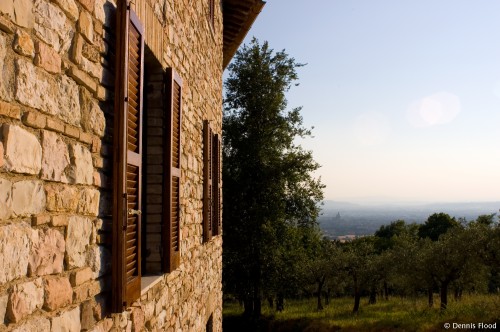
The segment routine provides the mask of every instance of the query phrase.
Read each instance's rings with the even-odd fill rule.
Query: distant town
[[[324,201],[321,215],[318,219],[319,224],[326,237],[343,242],[349,241],[361,236],[372,235],[381,226],[397,220],[403,220],[408,223],[423,223],[432,214],[438,212],[444,212],[457,219],[463,221],[472,221],[480,215],[498,213],[500,206],[500,202],[477,202],[455,203],[411,204],[359,204],[346,202],[328,201]]]

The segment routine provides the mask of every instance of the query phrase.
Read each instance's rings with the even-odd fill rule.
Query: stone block
[[[98,86],[97,91],[95,94],[95,97],[100,101],[105,101],[107,98],[107,91],[104,87],[100,86]]]
[[[43,151],[42,166],[42,170],[41,175],[42,179],[67,183],[68,181],[66,173],[70,164],[69,150],[67,144],[63,141],[59,135],[49,131],[43,131],[42,147]]]
[[[78,94],[78,85],[66,75],[61,75],[57,80],[57,87],[59,112],[58,117],[67,123],[76,126],[80,127],[81,116],[81,112]]]
[[[45,128],[46,124],[46,116],[38,112],[30,111],[23,113],[23,117],[22,119],[24,124],[31,127],[38,128]]]
[[[12,214],[12,182],[6,179],[0,178],[0,220],[4,220],[9,218]]]
[[[81,304],[81,328],[85,330],[89,330],[91,328],[95,325],[95,320],[93,314],[91,301],[87,301]]]
[[[0,115],[2,115],[15,119],[20,119],[21,115],[20,108],[17,106],[12,105],[6,102],[0,101]]]
[[[59,120],[55,120],[50,118],[47,118],[46,128],[60,133],[64,133],[65,127],[65,125],[61,122]]]
[[[71,183],[84,184],[92,185],[93,179],[93,171],[92,156],[90,152],[86,147],[82,145],[77,143],[77,144],[70,145],[70,150],[71,164],[68,176]]]
[[[95,63],[99,63],[100,57],[100,53],[98,47],[85,43],[83,43],[82,51],[82,55],[89,60]],[[97,24],[101,27],[103,25]]]
[[[141,308],[133,307],[131,311],[131,318],[133,326],[133,331],[143,331],[145,327],[145,316],[144,312]]]
[[[50,215],[44,214],[40,214],[32,217],[32,226],[39,226],[45,224],[47,224],[50,220],[51,219]]]
[[[90,267],[86,267],[82,269],[80,269],[71,273],[70,280],[73,287],[79,286],[80,285],[88,281],[92,278],[93,274],[92,270]]]
[[[66,262],[69,268],[77,268],[86,266],[87,252],[87,247],[89,246],[93,227],[92,221],[88,218],[77,216],[73,216],[69,218],[66,239]]]
[[[4,14],[11,19],[14,19],[14,5],[13,0],[4,0],[0,2],[0,13],[2,13]]]
[[[14,5],[15,23],[20,26],[30,29],[32,28],[34,23],[33,4],[33,0],[13,0]]]
[[[22,59],[16,59],[15,64],[16,65],[15,94],[15,98],[22,104],[38,109],[48,114],[55,115],[59,112],[58,98],[65,98],[65,96],[57,96],[56,85],[54,79],[41,71],[32,64]]]
[[[83,112],[82,120],[82,124],[85,129],[99,136],[99,137],[103,137],[105,132],[106,120],[103,112],[99,106],[98,103],[93,100],[87,103],[87,108]]]
[[[89,289],[88,285],[80,285],[82,286],[75,287],[73,293],[73,303],[79,303],[89,299]]]
[[[50,320],[44,317],[38,316],[39,317],[34,317],[21,324],[21,325],[13,329],[12,332],[31,332],[35,331],[40,332],[50,332]]]
[[[42,181],[26,180],[24,181],[19,181],[13,184],[12,189],[12,209],[15,216],[27,216],[40,213],[45,209],[46,201],[45,190],[44,192]]]
[[[54,278],[50,278],[45,280],[45,301],[43,304],[44,309],[51,311],[61,308],[68,305],[72,303],[73,291],[68,278],[64,277],[56,277]]]
[[[92,13],[94,9],[94,6],[95,0],[79,0],[79,1],[85,9]]]
[[[93,246],[88,252],[88,264],[92,269],[94,273],[93,278],[97,278],[105,274],[110,271],[111,265],[111,254],[108,249],[103,246]]]
[[[93,23],[91,15],[87,12],[85,11],[81,11],[80,14],[78,24],[78,30],[85,38],[89,43],[93,44],[94,42],[94,30]]]
[[[94,137],[92,143],[91,152],[94,153],[100,153],[101,151],[101,145],[102,145],[101,141],[98,137]]]
[[[69,70],[68,74],[78,83],[83,85],[93,93],[95,93],[97,89],[97,84],[95,80],[93,79],[87,74],[81,70],[73,66],[72,65]]]
[[[87,144],[91,144],[92,142],[93,136],[91,134],[84,132],[80,132],[80,136],[79,137],[80,141]]]
[[[77,211],[79,214],[97,216],[99,211],[100,192],[98,190],[90,188],[85,188],[80,191],[79,197],[79,201]]]
[[[57,227],[63,227],[67,226],[69,221],[69,217],[66,215],[55,215],[57,216],[52,216],[51,223],[52,226]]]
[[[34,64],[42,68],[51,73],[57,74],[61,72],[61,57],[54,49],[42,42],[37,42],[35,50],[36,50],[36,54]]]
[[[0,81],[0,98],[9,101],[11,100],[11,94],[10,89],[11,91],[9,80],[3,75],[1,76],[3,76],[1,80]],[[5,73],[4,68],[5,60],[5,58],[7,54],[7,38],[2,34],[0,34],[0,72]],[[7,73],[8,73],[12,70],[6,68],[5,69],[7,69]]]
[[[96,155],[93,155],[93,164],[95,168],[103,168],[104,164],[104,160],[103,158]]]
[[[83,46],[85,43],[83,38],[79,33],[75,33],[73,40],[71,51],[71,59],[74,63],[79,64],[81,63]]]
[[[32,313],[36,310],[42,308],[44,297],[44,293],[41,278],[32,281],[20,284],[14,285],[10,293],[9,298],[6,315],[8,320],[11,322],[18,322],[23,318]]]
[[[55,229],[48,229],[46,230],[41,230],[35,231],[32,240],[31,252],[29,261],[28,270],[30,275],[35,275],[39,276],[60,273],[63,271],[63,262],[65,250],[65,241],[63,235]]]
[[[47,210],[54,212],[76,212],[79,197],[78,193],[78,189],[71,186],[63,185],[52,184],[48,184],[45,186],[47,205]]]
[[[104,69],[101,64],[97,64],[89,60],[84,57],[82,57],[80,65],[80,68],[85,72],[94,78],[97,78],[99,81],[104,75]]]
[[[34,50],[35,50],[33,41],[30,36],[30,35],[23,31],[18,29],[15,34],[14,41],[13,49],[19,54],[33,58],[34,54]]]
[[[39,174],[41,167],[42,148],[35,135],[21,128],[21,127],[10,124],[3,124],[3,139],[5,152],[5,164],[6,170],[18,173]]]
[[[47,44],[51,46],[59,53],[63,54],[67,52],[70,46],[74,34],[74,30],[63,11],[56,6],[43,0],[34,0],[34,11],[35,21],[34,28],[36,36]]]
[[[81,308],[77,307],[76,308],[64,312],[60,315],[52,318],[52,328],[51,332],[81,332],[80,309]]]
[[[13,33],[15,28],[13,24],[8,20],[5,18],[1,16],[0,17],[0,30],[1,30],[7,33],[11,34]],[[4,1],[6,2],[2,2],[3,5],[5,3],[8,4],[8,1]]]
[[[66,125],[65,127],[65,131],[64,131],[66,135],[71,137],[76,138],[78,139],[80,135],[80,131],[77,127],[69,125]]]
[[[78,19],[79,13],[78,7],[75,1],[73,0],[55,0],[55,1],[59,6],[66,14],[72,21],[76,21]]]
[[[0,323],[2,323],[2,325],[5,321],[5,318],[8,301],[8,294],[3,294],[1,295],[0,296]]]

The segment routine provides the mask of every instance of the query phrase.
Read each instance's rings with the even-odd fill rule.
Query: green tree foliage
[[[435,213],[428,217],[427,221],[419,227],[418,233],[419,237],[424,238],[428,237],[433,241],[437,241],[440,235],[445,234],[451,227],[455,227],[461,224],[449,215],[441,212],[442,213]]]
[[[300,107],[288,111],[285,94],[298,79],[296,69],[302,66],[284,52],[274,52],[265,41],[262,45],[254,38],[249,45],[244,45],[236,54],[233,62],[228,68],[229,76],[225,82],[225,92],[223,126],[223,189],[224,239],[223,243],[224,285],[226,291],[235,294],[244,301],[246,312],[259,316],[261,312],[261,300],[264,293],[270,293],[286,283],[283,278],[294,279],[294,268],[288,265],[294,252],[301,258],[300,250],[295,245],[302,235],[298,232],[291,231],[290,228],[309,229],[317,227],[316,220],[319,213],[319,203],[323,197],[322,190],[324,186],[311,173],[320,167],[313,159],[310,151],[306,151],[296,144],[296,138],[310,136],[310,130],[303,127]],[[291,234],[298,237],[290,240]]]

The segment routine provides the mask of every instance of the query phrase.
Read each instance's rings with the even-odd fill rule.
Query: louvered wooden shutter
[[[166,72],[166,93],[167,119],[166,126],[169,131],[165,133],[167,151],[164,153],[165,157],[166,172],[165,177],[165,207],[164,217],[163,237],[166,244],[165,249],[164,271],[169,272],[173,271],[179,266],[180,260],[180,193],[181,167],[181,136],[182,114],[182,80],[173,69],[169,68]]]
[[[129,306],[140,296],[141,282],[141,182],[142,154],[142,122],[143,112],[142,105],[143,85],[144,33],[143,28],[138,18],[125,1],[119,1],[117,11],[116,79],[115,85],[114,140],[113,230],[113,308],[117,313]]]
[[[221,173],[221,139],[219,134],[217,134],[212,136],[212,187],[213,185],[212,194],[212,235],[219,235],[221,232],[221,192],[222,188]]]
[[[208,242],[212,236],[212,229],[213,225],[212,221],[213,215],[213,162],[212,164],[213,156],[212,148],[213,150],[213,132],[208,120],[204,120],[203,137],[203,241]]]

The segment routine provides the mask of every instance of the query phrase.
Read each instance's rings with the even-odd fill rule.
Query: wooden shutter
[[[203,137],[203,241],[208,242],[212,236],[212,229],[213,225],[212,221],[213,215],[213,165],[212,161],[213,159],[213,141],[212,143],[213,136],[213,132],[208,120],[204,120]]]
[[[217,134],[212,136],[212,187],[213,185],[212,194],[212,235],[219,235],[221,231],[221,192],[222,188],[221,173],[221,142],[220,135]]]
[[[119,1],[117,11],[116,81],[115,85],[114,142],[113,227],[113,310],[119,312],[129,306],[140,296],[141,284],[141,178],[142,158],[142,123],[143,111],[142,104],[143,88],[144,46],[144,30],[138,18],[125,1]]]
[[[164,271],[169,272],[173,271],[179,266],[180,260],[180,194],[181,168],[181,136],[182,114],[182,80],[173,69],[168,68],[165,76],[166,100],[165,104],[167,108],[166,125],[167,131],[164,135],[166,139],[165,163],[166,171],[164,184],[165,200],[164,204],[165,208],[163,218],[164,222],[163,233],[163,237],[165,244],[165,250]]]
[[[208,18],[211,28],[214,28],[215,14],[215,0],[209,0],[209,14]]]

